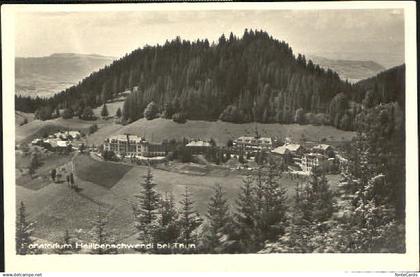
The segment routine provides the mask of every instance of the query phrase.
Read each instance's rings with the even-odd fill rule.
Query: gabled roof
[[[332,147],[332,146],[325,144],[320,144],[315,146],[314,145],[313,149],[324,150],[324,151],[327,150]]]
[[[295,152],[299,150],[302,146],[298,144],[286,144],[284,145],[276,148],[271,152],[276,153],[282,155],[292,152]]]
[[[299,150],[302,146],[298,144],[287,144],[285,145],[284,145],[289,151],[294,152]]]
[[[278,147],[272,150],[271,152],[274,153],[282,155],[288,154],[290,152],[287,147],[283,145],[283,146]]]

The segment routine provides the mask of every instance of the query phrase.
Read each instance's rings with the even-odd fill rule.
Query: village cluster
[[[291,172],[298,174],[309,175],[314,168],[320,168],[326,172],[332,172],[337,170],[345,161],[331,145],[323,144],[303,144],[292,143],[287,137],[283,143],[275,138],[257,136],[242,136],[231,141],[227,146],[219,147],[210,140],[195,139],[186,141],[185,148],[193,155],[205,154],[215,149],[220,149],[234,158],[246,161],[251,160],[256,160],[256,156],[260,153],[268,154],[271,157],[282,164],[284,168]],[[102,148],[91,149],[96,156],[107,159],[106,155],[110,153],[115,156],[117,160],[129,158],[139,161],[166,161],[169,152],[174,150],[167,141],[159,143],[147,141],[145,138],[135,135],[126,134],[111,136],[105,139]],[[49,135],[45,138],[37,138],[32,141],[32,145],[37,145],[53,151],[64,151],[81,150],[84,145],[81,132],[74,130],[69,130],[65,131],[60,131]],[[244,168],[249,167],[244,164]]]
[[[220,147],[216,146],[214,142],[207,140],[194,139],[189,141],[185,144],[185,148],[192,154],[196,155],[208,153],[216,148],[230,154],[233,158],[240,159],[241,156],[245,160],[255,160],[257,155],[261,153],[269,154],[274,159],[283,164],[285,168],[294,173],[298,174],[309,175],[314,168],[320,168],[326,172],[331,172],[336,171],[345,160],[336,151],[331,145],[323,144],[304,145],[293,143],[288,139],[283,143],[276,139],[268,137],[248,137],[242,136],[232,141],[231,145]],[[103,148],[104,152],[112,152],[118,159],[131,158],[129,159],[164,161],[169,152],[171,151],[169,143],[165,142],[159,143],[148,142],[145,138],[127,134],[112,136],[104,140]]]
[[[48,135],[46,138],[36,138],[30,143],[33,145],[37,145],[45,148],[49,150],[62,151],[70,151],[81,148],[80,147],[83,143],[81,140],[82,135],[79,131],[73,130],[69,130],[65,131],[59,131],[53,134]]]

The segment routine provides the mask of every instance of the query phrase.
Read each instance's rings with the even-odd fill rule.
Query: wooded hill
[[[141,47],[99,71],[93,73],[78,84],[48,99],[16,97],[16,110],[31,112],[48,109],[47,114],[57,108],[70,108],[77,116],[87,107],[97,107],[116,97],[123,91],[132,91],[125,100],[123,112],[123,120],[128,123],[144,117],[144,110],[150,102],[154,102],[157,110],[164,118],[183,117],[188,119],[215,120],[219,119],[238,123],[255,121],[265,123],[271,122],[292,123],[331,124],[342,129],[353,129],[352,123],[361,107],[356,103],[362,103],[367,90],[377,91],[383,95],[392,95],[392,97],[384,96],[380,100],[393,101],[405,92],[395,82],[404,82],[404,68],[391,70],[383,76],[361,82],[354,86],[340,79],[337,73],[330,70],[324,70],[300,54],[295,56],[291,48],[286,42],[275,39],[263,31],[246,30],[240,39],[231,34],[227,39],[223,34],[216,43],[210,44],[207,39],[193,42],[182,40],[179,37],[162,45]],[[372,88],[371,82],[383,84]]]

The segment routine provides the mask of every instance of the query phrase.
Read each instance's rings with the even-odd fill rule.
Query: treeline
[[[162,195],[157,192],[150,167],[140,187],[140,192],[132,201],[134,223],[138,231],[138,240],[143,243],[181,243],[196,246],[191,248],[169,248],[165,250],[148,249],[143,252],[158,253],[305,253],[333,252],[338,253],[405,253],[405,156],[404,121],[399,121],[392,117],[397,103],[391,103],[364,110],[357,119],[358,134],[351,144],[347,153],[348,162],[341,167],[342,176],[338,184],[330,185],[322,172],[315,170],[307,181],[297,180],[295,193],[287,193],[281,179],[281,170],[275,163],[265,162],[254,172],[244,178],[240,193],[234,203],[228,201],[221,185],[215,184],[213,195],[209,198],[207,213],[203,215],[198,214],[194,207],[194,197],[187,187],[178,204],[170,193]],[[18,226],[18,248],[28,240],[27,228],[21,222]],[[105,227],[104,218],[100,222],[101,237],[99,241],[108,242],[113,241],[112,235],[105,236]],[[23,250],[17,253],[28,253]]]
[[[121,120],[128,123],[144,117],[146,109],[153,102],[153,113],[182,123],[187,119],[214,120],[219,119],[235,123],[252,122],[273,123],[330,124],[344,130],[354,130],[354,120],[364,105],[371,107],[380,103],[396,102],[403,108],[405,89],[405,65],[384,71],[376,76],[353,85],[341,80],[337,74],[330,69],[325,70],[299,54],[295,56],[290,46],[285,42],[274,39],[265,32],[246,29],[241,39],[231,34],[227,39],[223,34],[216,43],[210,44],[207,39],[193,42],[182,40],[179,37],[162,45],[141,47],[99,71],[93,73],[78,84],[48,99],[16,96],[16,109],[25,112],[38,112],[39,118],[44,120],[57,109],[69,109],[77,116],[81,116],[86,108],[97,107],[118,96],[125,91],[131,91],[125,101]]]
[[[395,109],[392,117],[397,118],[394,120],[402,120],[405,116],[405,65],[403,64],[380,73],[376,76],[359,82],[353,86],[353,92],[350,96],[343,93],[338,93],[330,102],[328,111],[330,122],[335,127],[345,130],[357,130],[357,118],[366,110],[383,104],[394,103]]]
[[[78,84],[48,99],[33,99],[16,95],[16,109],[27,112],[33,112],[47,105],[51,110],[68,108],[81,113],[85,107],[96,107],[118,96],[121,92],[138,87],[128,97],[124,105],[123,116],[128,123],[144,116],[143,111],[152,100],[165,117],[169,118],[183,116],[192,119],[214,120],[219,119],[235,122],[280,122],[287,123],[294,122],[295,113],[297,109],[316,115],[327,113],[330,100],[340,91],[352,98],[352,86],[346,82],[341,81],[335,72],[323,69],[309,61],[301,54],[295,56],[287,43],[273,38],[263,31],[246,30],[241,38],[236,37],[231,33],[227,39],[223,34],[216,44],[210,44],[207,40],[187,41],[177,38],[162,45],[140,48],[100,70],[93,73]]]

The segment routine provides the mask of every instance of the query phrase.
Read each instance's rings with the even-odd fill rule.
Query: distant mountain
[[[68,53],[58,53],[43,57],[17,57],[15,60],[15,93],[19,95],[47,97],[50,96],[76,84],[91,73],[99,69],[112,62],[115,58],[91,54],[93,55]]]
[[[350,83],[355,83],[361,80],[374,76],[385,69],[383,66],[373,61],[346,60],[333,59],[329,59],[324,57],[318,56],[309,56],[308,58],[312,60],[316,64],[317,64],[326,69],[330,68],[334,71],[337,72],[341,79],[345,80],[347,79]]]

